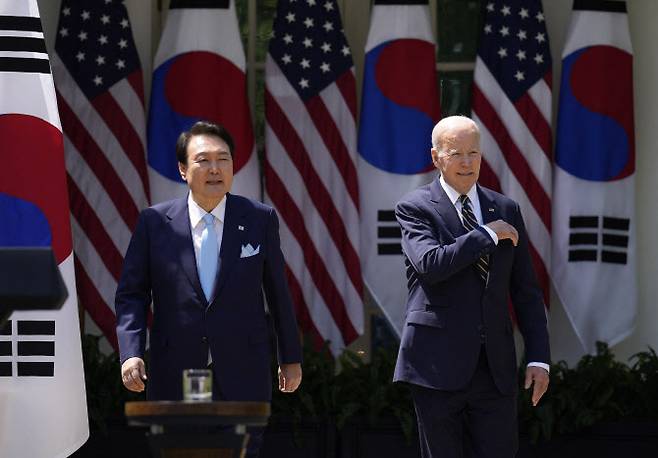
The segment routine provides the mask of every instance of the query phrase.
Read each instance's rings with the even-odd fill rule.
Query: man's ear
[[[439,161],[438,152],[435,148],[431,148],[431,153],[432,161],[435,167],[438,168],[439,166]]]
[[[186,165],[179,162],[178,163],[178,167],[180,175],[183,180],[186,180],[185,176],[186,174],[187,167]]]

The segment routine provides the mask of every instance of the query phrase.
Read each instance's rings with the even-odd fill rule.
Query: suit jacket
[[[117,333],[122,364],[129,357],[144,355],[147,325],[147,311],[152,300],[153,306],[147,388],[147,398],[157,400],[177,400],[182,398],[182,371],[187,368],[203,368],[207,367],[209,347],[213,358],[213,370],[224,400],[269,400],[271,396],[270,334],[265,315],[263,290],[275,328],[279,364],[301,362],[301,353],[298,331],[284,272],[284,262],[280,246],[277,215],[271,207],[240,196],[228,194],[220,255],[220,264],[213,298],[207,301],[201,287],[197,270],[186,198],[162,203],[142,211],[126,254],[116,296]],[[249,257],[241,257],[241,248],[248,244],[259,248],[259,254]]]
[[[544,304],[531,263],[527,236],[518,204],[503,195],[477,185],[484,224],[501,218],[515,227],[519,234],[519,243],[515,248],[510,240],[500,240],[497,246],[482,227],[467,232],[437,177],[433,182],[408,194],[396,205],[396,216],[402,229],[402,242],[409,290],[406,317],[393,381],[403,381],[431,388],[450,391],[464,388],[473,377],[483,339],[491,372],[497,387],[504,395],[516,391],[517,367],[513,330],[507,302],[511,297],[519,327],[524,337],[527,360],[549,363],[549,347]],[[489,254],[489,276],[486,285],[475,270],[475,263],[482,254]]]

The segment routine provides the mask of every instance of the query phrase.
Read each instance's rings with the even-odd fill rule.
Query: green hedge
[[[627,419],[658,422],[658,357],[653,349],[638,353],[625,364],[616,360],[606,345],[599,342],[596,356],[584,356],[574,368],[570,368],[562,361],[552,366],[549,390],[536,408],[531,407],[529,391],[521,389],[519,395],[519,429],[534,442],[565,434],[576,433],[593,424]],[[373,426],[387,418],[395,418],[408,439],[412,440],[415,422],[415,416],[408,388],[403,385],[391,383],[397,349],[379,349],[372,354],[371,362],[366,363],[355,353],[346,350],[336,361],[326,347],[318,351],[305,343],[304,350],[303,379],[301,387],[293,394],[279,392],[274,379],[272,410],[274,417],[291,418],[295,423],[307,419],[323,419],[335,424],[339,430],[350,420],[366,421]],[[91,429],[107,433],[108,419],[123,418],[124,402],[144,399],[143,394],[132,393],[123,388],[120,379],[120,370],[117,354],[103,355],[98,349],[99,337],[84,335],[82,341],[89,416]],[[519,374],[519,386],[523,386],[523,370]],[[273,361],[273,375],[277,364]]]
[[[349,419],[364,418],[373,426],[383,418],[394,416],[407,437],[411,437],[414,428],[415,416],[409,390],[405,386],[391,383],[396,359],[396,351],[389,349],[379,349],[374,353],[370,363],[365,363],[361,357],[351,351],[345,351],[336,362],[326,347],[317,352],[308,343],[304,348],[303,379],[300,388],[294,393],[282,393],[275,387],[273,392],[272,411],[275,416],[292,417],[294,421],[310,418],[326,419],[335,423],[338,429],[342,428]]]
[[[102,337],[86,334],[82,338],[82,348],[89,422],[91,431],[98,431],[102,434],[107,435],[110,420],[123,418],[125,402],[130,401],[145,400],[145,395],[131,392],[124,388],[121,379],[119,358],[116,352],[106,356],[99,350],[99,342]]]
[[[596,356],[584,356],[574,368],[569,368],[564,361],[552,365],[549,389],[536,408],[531,405],[531,390],[519,389],[519,425],[521,432],[529,436],[531,442],[550,439],[555,436],[578,432],[593,424],[629,419],[645,421],[658,421],[658,357],[653,349],[638,353],[630,359],[629,365],[616,361],[606,344],[598,343]],[[336,364],[327,350],[315,351],[309,346],[305,346],[303,383],[296,393],[284,394],[274,390],[272,407],[274,414],[293,417],[296,421],[306,418],[325,418],[334,421],[339,430],[349,419],[364,418],[373,426],[384,417],[395,417],[408,439],[413,435],[415,416],[408,388],[403,385],[391,383],[396,356],[395,349],[380,349],[374,353],[370,363],[364,363],[360,357],[349,351],[344,352],[338,360],[341,370],[336,374]],[[523,386],[524,370],[519,370],[519,387]]]
[[[616,360],[606,344],[598,342],[596,356],[585,355],[574,368],[569,368],[564,361],[552,365],[549,389],[536,408],[531,407],[529,391],[521,390],[519,398],[519,420],[521,431],[527,434],[533,442],[540,440],[547,440],[555,436],[578,432],[585,428],[599,423],[620,421],[625,419],[654,422],[658,421],[658,357],[653,349],[638,353],[631,357],[628,365]],[[520,373],[520,384],[523,377]]]

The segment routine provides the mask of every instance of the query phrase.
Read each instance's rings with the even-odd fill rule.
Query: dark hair
[[[187,150],[191,137],[199,135],[210,135],[218,137],[226,143],[232,158],[234,149],[234,141],[228,130],[221,125],[205,121],[198,121],[188,130],[181,133],[176,144],[176,154],[178,162],[182,164],[187,164]]]

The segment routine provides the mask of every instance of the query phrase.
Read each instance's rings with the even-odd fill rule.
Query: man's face
[[[195,202],[207,211],[211,211],[221,200],[226,193],[230,191],[233,179],[233,162],[228,145],[218,136],[201,134],[191,137],[187,149],[187,161],[185,165],[179,163],[179,169],[181,176],[188,184]]]
[[[455,127],[443,135],[442,148],[441,152],[432,147],[431,153],[434,165],[440,172],[447,184],[448,184],[461,194],[466,194],[478,180],[481,162],[481,155],[478,132],[469,126],[464,127]]]

